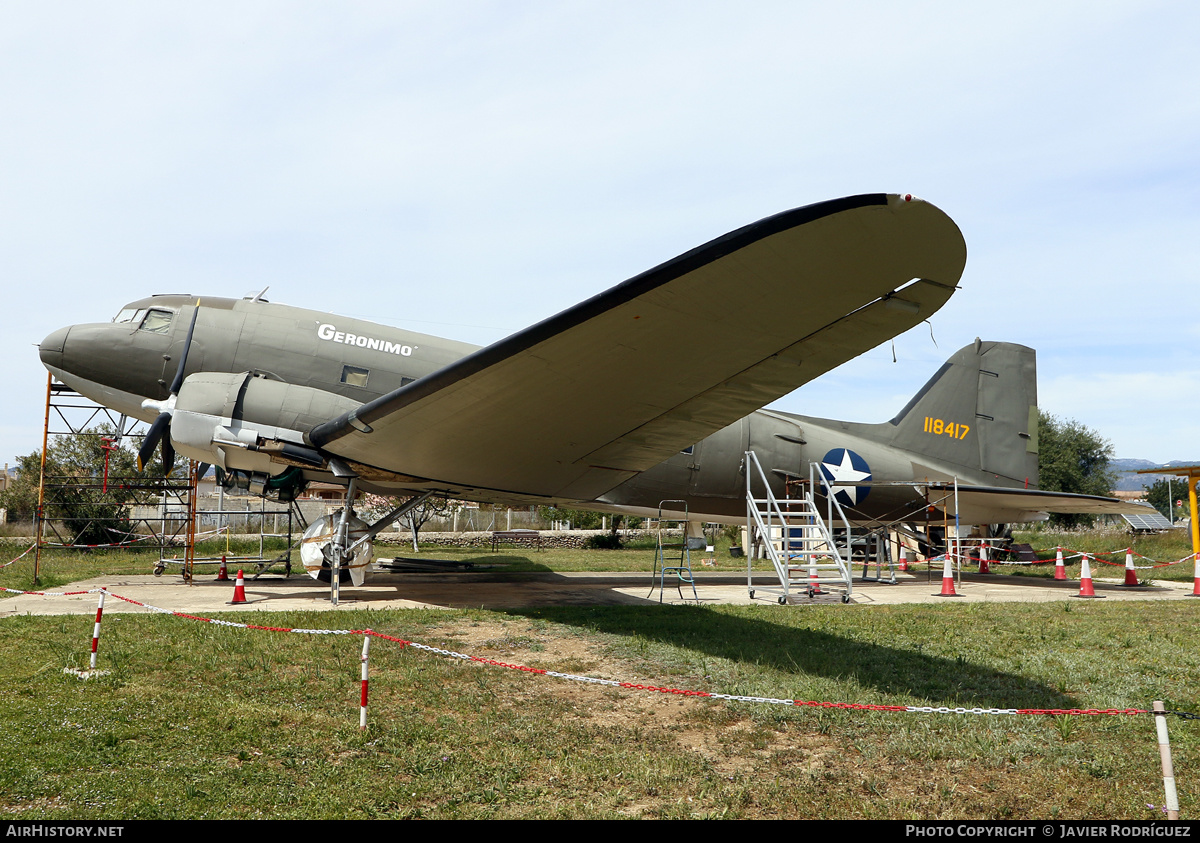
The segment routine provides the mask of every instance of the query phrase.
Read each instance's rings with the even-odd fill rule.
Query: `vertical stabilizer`
[[[889,424],[894,428],[890,444],[927,457],[931,461],[956,465],[992,476],[980,479],[1000,485],[1038,486],[1036,358],[1034,349],[1012,343],[977,341],[955,353]]]

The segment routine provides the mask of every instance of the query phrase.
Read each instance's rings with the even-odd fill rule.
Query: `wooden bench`
[[[517,529],[519,530],[492,531],[492,553],[496,552],[499,543],[523,544],[533,544],[538,550],[542,549],[540,531],[528,529]]]

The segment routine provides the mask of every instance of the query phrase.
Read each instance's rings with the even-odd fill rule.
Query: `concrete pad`
[[[247,604],[231,605],[234,582],[218,582],[208,575],[188,585],[180,576],[127,575],[95,578],[61,588],[61,593],[106,588],[110,593],[104,612],[149,611],[140,604],[168,611],[207,615],[231,611],[318,611],[399,608],[470,608],[503,609],[551,605],[615,605],[690,604],[777,605],[779,594],[765,573],[756,577],[755,599],[750,599],[744,575],[696,571],[696,601],[688,585],[680,591],[669,585],[661,595],[649,573],[586,573],[413,572],[407,573],[375,573],[363,587],[342,586],[338,606],[330,604],[329,587],[302,575],[265,577],[246,582]],[[1078,581],[1058,582],[1043,578],[967,574],[956,587],[959,597],[940,597],[941,581],[921,574],[899,574],[897,584],[854,581],[852,603],[861,606],[919,603],[1080,601]],[[67,596],[22,595],[0,600],[0,618],[15,615],[94,614],[99,595],[92,593]],[[1152,586],[1127,588],[1118,581],[1093,580],[1096,593],[1108,600],[1184,599],[1194,590],[1191,583],[1157,582]],[[810,598],[803,592],[791,595],[790,605],[839,604],[842,596],[836,591]]]

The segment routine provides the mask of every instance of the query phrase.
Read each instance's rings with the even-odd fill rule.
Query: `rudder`
[[[993,476],[987,479],[1000,485],[1038,486],[1036,355],[1034,349],[1011,343],[978,341],[956,352],[889,424],[894,428],[891,444],[942,463],[949,463]]]

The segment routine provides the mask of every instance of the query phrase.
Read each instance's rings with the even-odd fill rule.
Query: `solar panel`
[[[1164,530],[1171,529],[1173,525],[1161,514],[1156,510],[1143,514],[1124,514],[1123,516],[1132,529],[1137,530]]]

